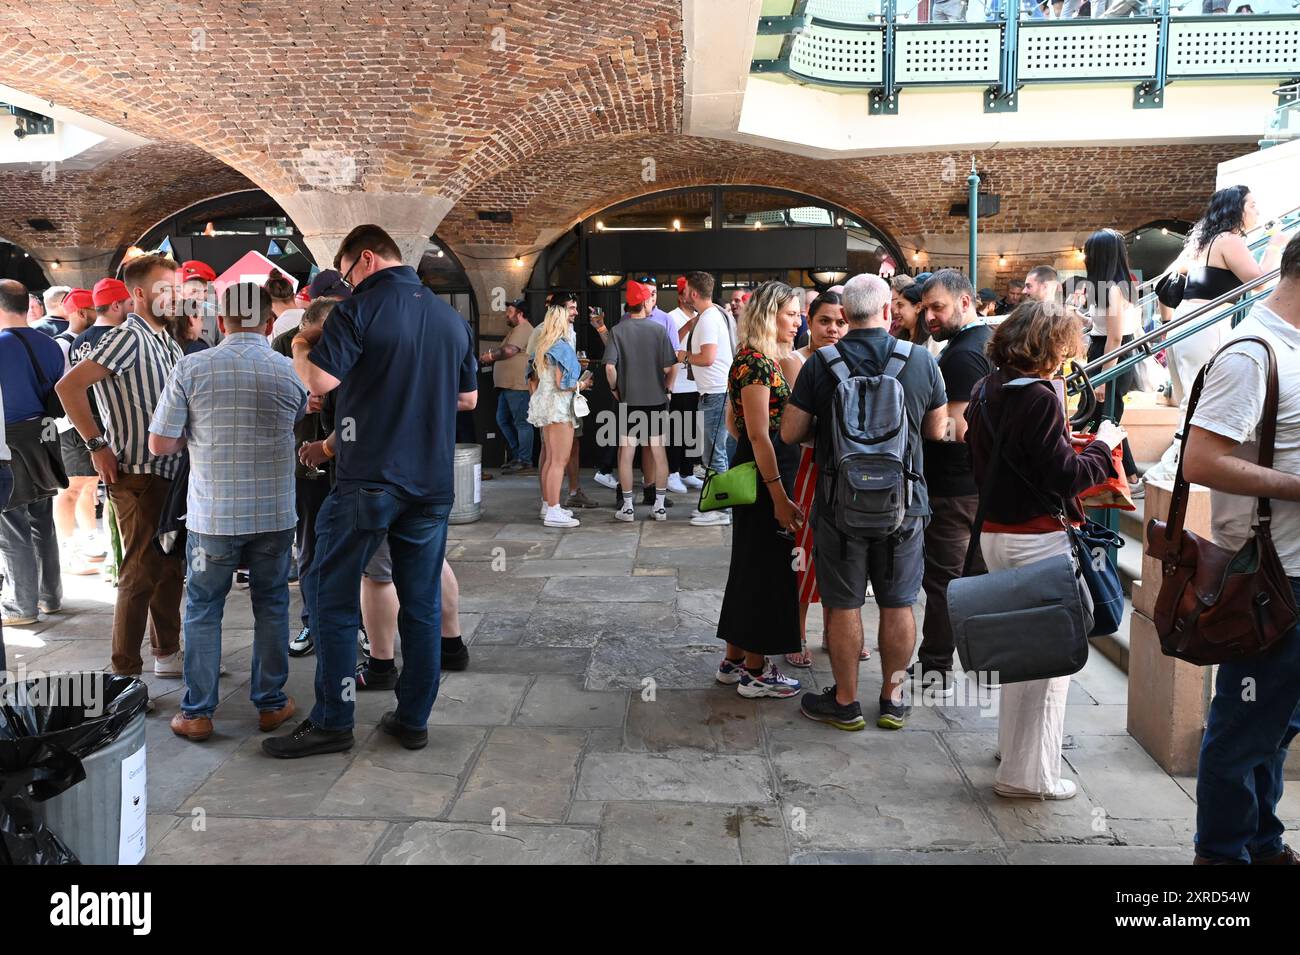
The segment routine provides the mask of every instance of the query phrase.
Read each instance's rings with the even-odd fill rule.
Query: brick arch
[[[25,247],[90,247],[113,250],[131,242],[153,224],[198,201],[227,192],[255,187],[245,176],[197,147],[154,143],[130,150],[89,169],[56,171],[52,181],[46,182],[30,168],[20,167],[0,171],[0,233],[10,234]],[[26,221],[31,218],[49,218],[57,227],[55,232],[34,232]]]
[[[949,207],[966,199],[965,166],[935,152],[825,160],[817,160],[740,143],[682,136],[619,136],[543,151],[487,179],[466,193],[438,227],[450,240],[469,245],[536,247],[583,218],[618,202],[668,188],[717,184],[779,187],[816,196],[840,205],[903,244],[921,235],[959,235],[967,229],[966,218],[951,216]],[[1213,188],[1218,163],[1251,150],[1246,144],[1216,143],[1107,147],[986,150],[975,155],[987,189],[1002,196],[1002,213],[979,223],[982,232],[1090,231],[1108,225],[1124,231],[1155,218],[1195,218]],[[510,211],[514,221],[508,224],[479,221],[475,215],[480,208]],[[641,157],[654,157],[656,179],[651,185],[641,179]],[[1152,189],[1150,169],[1161,168],[1161,188]]]
[[[556,143],[638,130],[679,129],[684,66],[680,0],[606,0],[596,18],[588,0],[556,0],[535,6],[500,0],[449,5],[439,0],[410,0],[373,9],[358,30],[353,6],[306,5],[286,0],[266,0],[255,5],[213,0],[193,9],[167,0],[140,0],[128,9],[113,4],[47,5],[39,10],[14,4],[0,12],[0,73],[27,92],[154,140],[196,144],[273,195],[320,188],[424,196],[459,195],[485,177]],[[321,182],[312,167],[318,154],[356,170],[345,182]],[[203,30],[203,50],[191,50],[192,30]]]

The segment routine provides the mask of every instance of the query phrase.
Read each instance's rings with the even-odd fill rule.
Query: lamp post
[[[976,169],[974,156],[972,156],[971,170],[967,180],[968,186],[969,243],[968,256],[968,275],[973,287],[978,285],[977,268],[977,235],[978,213],[978,193],[980,178]]]

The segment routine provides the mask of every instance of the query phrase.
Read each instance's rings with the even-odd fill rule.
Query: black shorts
[[[619,420],[619,433],[621,438],[626,438],[639,442],[661,437],[668,430],[667,423],[668,403],[657,405],[639,406],[620,403],[618,410]]]
[[[90,455],[78,431],[74,428],[60,433],[59,438],[61,457],[68,477],[96,477],[97,473],[92,463]]]
[[[856,609],[864,606],[867,585],[870,580],[877,606],[883,608],[911,607],[915,602],[921,587],[924,570],[924,518],[917,516],[908,517],[894,541],[866,541],[842,537],[832,523],[815,514],[813,525],[814,556],[817,584],[823,606],[829,609]]]

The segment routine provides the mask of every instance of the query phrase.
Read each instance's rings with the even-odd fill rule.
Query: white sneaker
[[[704,484],[704,481],[693,474],[682,479],[683,482],[686,488],[697,490],[702,488]]]
[[[611,473],[597,471],[594,476],[594,481],[602,486],[615,490],[618,484],[617,478]]]
[[[99,567],[90,563],[70,547],[61,555],[61,573],[66,575],[79,576],[87,576],[99,573]]]
[[[667,483],[667,489],[669,492],[683,494],[688,491],[680,475],[674,473],[669,476]]]
[[[563,528],[570,528],[580,526],[580,521],[573,517],[571,512],[568,512],[557,506],[549,509],[544,518],[544,525],[548,527]]]
[[[154,672],[156,676],[170,678],[181,678],[184,672],[183,668],[184,650],[169,655],[155,657],[154,664]],[[224,663],[219,663],[218,676],[225,676],[229,674],[229,670]]]
[[[629,504],[625,505],[615,512],[614,516],[616,520],[627,522],[631,522],[635,520],[635,514],[634,507]]]
[[[541,506],[539,517],[544,520],[548,517],[549,505],[543,502]],[[573,511],[567,508],[560,507],[559,509],[567,516],[572,516]]]
[[[80,553],[82,557],[88,560],[99,560],[106,556],[106,548],[97,534],[78,532],[74,538],[74,546]]]
[[[706,475],[706,469],[701,465],[696,465],[693,469],[693,476],[702,482]]]
[[[1045,800],[1062,800],[1069,799],[1075,796],[1077,792],[1077,786],[1072,780],[1062,779],[1057,782],[1053,791],[1048,793],[1041,793],[1010,786],[1006,786],[995,783],[993,789],[996,794],[1005,798],[1023,798]]]
[[[690,523],[695,526],[726,526],[731,524],[731,516],[729,512],[725,510],[705,512],[691,519]]]
[[[657,507],[651,513],[655,521],[666,521],[668,516],[666,507]]]

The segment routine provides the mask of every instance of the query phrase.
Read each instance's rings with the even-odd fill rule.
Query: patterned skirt
[[[820,603],[820,596],[817,586],[813,554],[813,540],[811,516],[816,490],[818,472],[812,448],[803,448],[800,462],[794,486],[794,502],[806,518],[796,538],[798,559],[796,563],[799,603]]]

